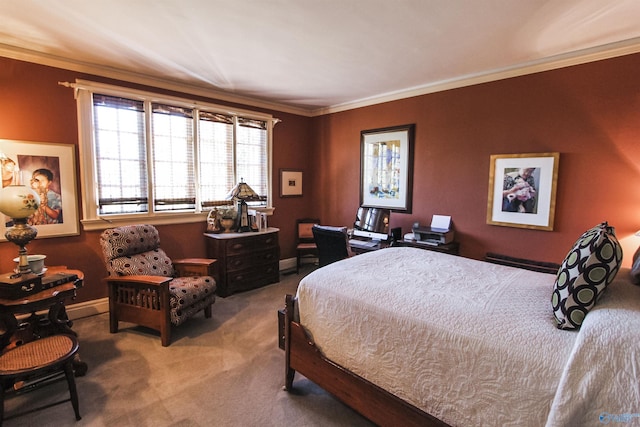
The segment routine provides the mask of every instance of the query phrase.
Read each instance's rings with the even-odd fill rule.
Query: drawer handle
[[[21,290],[24,292],[30,292],[34,290],[35,288],[35,282],[32,282],[32,283],[24,285],[21,286]]]

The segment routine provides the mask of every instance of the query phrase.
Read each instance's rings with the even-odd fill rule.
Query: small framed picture
[[[559,153],[555,153],[492,155],[490,162],[489,187],[487,214],[487,223],[495,225],[553,231],[556,196],[556,187],[558,172]]]
[[[303,189],[302,185],[303,173],[301,170],[280,169],[280,197],[299,197],[303,196]]]

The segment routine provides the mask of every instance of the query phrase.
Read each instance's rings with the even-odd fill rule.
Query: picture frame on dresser
[[[415,124],[403,125],[361,131],[360,193],[360,206],[367,207],[385,208],[404,213],[411,213],[412,205],[413,170],[413,153],[415,129]]]
[[[554,223],[558,169],[560,155],[557,151],[548,153],[502,154],[490,155],[489,185],[487,207],[487,223],[493,225],[552,231]]]
[[[42,212],[37,212],[28,219],[28,223],[37,229],[37,238],[69,236],[79,234],[75,155],[75,146],[71,144],[23,141],[0,139],[0,159],[2,166],[3,186],[20,184],[32,188],[37,192],[44,191],[47,195],[48,206],[58,211],[58,216],[54,218]],[[0,222],[0,241],[6,241],[5,233],[11,225],[9,219],[0,214],[3,218]]]

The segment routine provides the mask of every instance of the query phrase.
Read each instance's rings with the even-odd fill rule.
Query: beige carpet
[[[295,293],[298,282],[308,269],[300,274],[282,275],[279,283],[217,300],[213,307],[213,319],[205,319],[202,313],[174,330],[172,344],[163,349],[157,332],[121,323],[121,332],[112,335],[108,331],[108,313],[76,320],[73,327],[79,334],[81,359],[89,364],[88,374],[76,379],[80,398],[81,421],[75,421],[71,404],[66,403],[4,422],[5,426],[282,426],[372,426],[369,422],[308,380],[297,373],[293,393],[284,391],[284,353],[277,345],[277,310],[284,306],[285,293]],[[7,414],[27,408],[36,400],[40,402],[59,400],[68,397],[65,381],[8,399],[5,405]]]

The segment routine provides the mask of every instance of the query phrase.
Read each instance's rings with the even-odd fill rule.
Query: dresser
[[[207,252],[209,258],[217,259],[217,294],[223,298],[237,292],[248,290],[279,281],[279,255],[278,228],[268,228],[264,231],[258,232],[230,233],[221,233],[217,234],[205,233]]]

